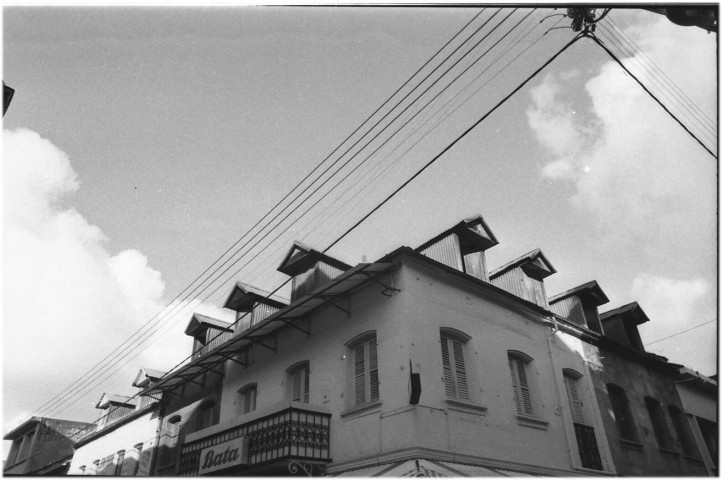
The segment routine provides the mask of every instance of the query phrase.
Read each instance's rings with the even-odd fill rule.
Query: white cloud
[[[709,324],[680,335],[675,335],[688,328],[703,324],[716,318],[715,306],[710,285],[704,279],[679,280],[642,273],[633,280],[632,293],[649,317],[651,321],[640,326],[640,332],[645,343],[655,342],[647,347],[648,351],[667,356],[670,360],[686,364],[707,374],[716,373],[715,357],[709,353],[714,352],[716,347],[715,324]],[[668,337],[672,337],[667,340],[656,342]]]
[[[3,371],[5,390],[3,409],[5,417],[20,420],[62,391],[144,325],[163,308],[164,283],[160,273],[150,266],[147,257],[137,250],[128,250],[112,255],[105,247],[106,237],[98,226],[92,225],[75,209],[61,207],[68,195],[79,189],[79,183],[66,154],[35,132],[20,129],[4,132],[4,293]],[[181,314],[154,331],[162,333],[147,351],[127,349],[128,359],[110,361],[103,369],[104,377],[117,370],[112,378],[93,381],[81,389],[89,392],[80,402],[57,416],[84,420],[95,419],[97,415],[92,406],[103,391],[134,393],[131,382],[140,367],[168,369],[190,354],[191,340],[182,333],[191,315],[189,309],[177,309]],[[201,305],[196,301],[189,305],[218,318],[225,314],[217,308]],[[161,315],[156,320],[164,321],[168,316]]]

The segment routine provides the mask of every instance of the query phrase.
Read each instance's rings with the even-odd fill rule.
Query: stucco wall
[[[538,465],[549,469],[570,471],[577,464],[574,459],[576,444],[563,411],[569,406],[561,383],[562,368],[574,368],[587,378],[581,348],[575,350],[557,339],[547,341],[552,330],[539,319],[539,315],[514,307],[514,302],[418,260],[406,257],[405,265],[380,280],[402,290],[390,297],[380,295],[383,288],[372,282],[367,288],[339,302],[351,315],[331,306],[316,310],[310,322],[311,336],[290,328],[278,335],[276,353],[258,345],[251,349],[248,368],[231,363],[227,364],[220,415],[220,425],[243,422],[236,412],[236,391],[249,383],[257,383],[257,408],[278,402],[285,397],[285,371],[298,361],[310,361],[310,403],[327,407],[331,412],[331,455],[335,465],[346,465],[384,457],[409,448],[427,448],[452,458],[467,455],[480,459],[494,459],[509,465]],[[346,343],[358,335],[375,330],[378,347],[381,406],[360,412],[351,412]],[[453,403],[446,400],[441,359],[440,332],[441,327],[454,328],[470,336],[464,352],[470,391],[470,402]],[[507,350],[519,350],[534,359],[530,367],[537,422],[522,421],[516,416],[507,356]],[[419,406],[409,406],[409,364],[421,375],[422,391]],[[589,383],[584,383],[581,393],[592,425],[601,424]],[[605,468],[612,471],[602,434],[599,444]]]

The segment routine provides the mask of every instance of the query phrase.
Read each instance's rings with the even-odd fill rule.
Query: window
[[[526,355],[520,352],[510,352],[508,354],[513,390],[513,397],[516,409],[518,415],[534,416],[534,411],[531,392],[529,384],[527,367],[532,359]]]
[[[216,404],[215,400],[211,399],[206,401],[202,403],[197,413],[196,420],[196,431],[200,431],[213,425],[216,423]]]
[[[137,476],[139,471],[141,460],[141,456],[143,449],[143,443],[139,443],[134,446],[134,448],[137,452],[137,459],[134,467],[132,476]]]
[[[637,432],[630,409],[626,393],[622,388],[614,384],[607,384],[607,389],[614,417],[621,439],[637,443],[638,439]]]
[[[671,450],[674,449],[674,444],[665,419],[664,413],[659,402],[651,397],[645,397],[645,401],[650,417],[655,435],[660,448]]]
[[[464,343],[468,340],[468,336],[462,336],[461,332],[453,331],[449,329],[441,329],[441,347],[445,389],[447,398],[462,400],[469,400],[469,391],[464,356]]]
[[[96,461],[95,459],[93,463],[94,465],[94,471],[90,473],[94,475],[98,475],[101,473],[100,470],[100,461],[98,458]]]
[[[362,336],[348,345],[352,380],[354,393],[353,398],[353,405],[358,406],[379,401],[379,383],[376,336],[374,332]]]
[[[255,411],[256,407],[257,387],[255,383],[244,386],[238,390],[237,397],[237,409],[238,415],[246,414]]]
[[[125,450],[121,450],[117,452],[117,457],[115,469],[114,476],[120,476],[122,468],[125,455]]]
[[[86,465],[83,465],[79,467],[80,475],[85,475],[86,473]]]
[[[695,441],[684,413],[677,406],[669,406],[668,409],[672,422],[678,438],[681,444],[684,454],[695,457],[699,457],[699,453],[697,449]]]
[[[585,425],[583,406],[579,393],[579,387],[581,376],[579,373],[569,369],[564,369],[563,373],[563,377],[569,401],[572,418],[574,423]]]
[[[287,387],[288,395],[292,401],[296,402],[309,403],[309,393],[310,379],[309,362],[305,361],[290,367],[287,373]]]
[[[175,461],[176,448],[181,426],[181,415],[176,415],[169,418],[166,425],[166,436],[165,445],[162,450],[161,461],[162,466],[174,463]]]

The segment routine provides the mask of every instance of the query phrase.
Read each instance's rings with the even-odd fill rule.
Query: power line
[[[716,320],[711,320],[706,322],[676,333],[671,335],[651,342],[646,342],[646,346],[650,345],[669,339],[688,332],[708,324],[716,322]]]
[[[466,29],[485,9],[483,9],[476,15],[458,32],[443,46],[420,68],[414,73],[410,79],[406,81],[403,85],[394,92],[388,100],[372,114],[364,121],[360,127],[359,127],[353,132],[328,156],[302,180],[288,194],[279,202],[260,220],[242,237],[220,256],[218,260],[217,260],[208,268],[200,275],[187,287],[168,304],[164,309],[165,310],[173,305],[174,302],[179,299],[183,293],[188,290],[188,288],[198,281],[198,279],[202,277],[205,273],[207,273],[214,264],[218,263],[219,260],[235,247],[257,226],[266,218],[271,214],[273,210],[279,206],[285,200],[302,184],[324,163],[347,141],[357,132],[359,131],[361,127],[365,124],[378,112],[387,104],[388,104],[393,97],[407,85],[408,85],[411,80],[428,65],[434,58],[438,56],[441,51],[445,48],[455,39],[460,35],[462,31]],[[500,8],[495,14],[480,27],[471,35],[458,47],[442,61],[440,65],[435,68],[432,72],[426,75],[426,77],[418,84],[422,83],[429,78],[429,76],[433,74],[444,62],[450,58],[450,56],[457,52],[461,46],[468,42],[469,39],[473,37],[476,33],[488,23],[488,21],[500,12]],[[157,314],[143,327],[133,335],[124,343],[128,343],[135,335],[142,333],[151,322],[160,315],[164,314],[163,310]],[[88,374],[101,365],[112,356],[113,352],[111,354],[101,361],[98,365],[82,376],[79,380],[82,380],[83,376]],[[228,263],[229,259],[222,264],[218,267],[204,281],[207,281],[210,276],[214,275],[218,270]],[[392,111],[418,87],[418,85],[410,92],[400,101],[393,107],[392,106]],[[380,122],[388,116],[388,112],[381,120],[377,121],[375,125],[371,127],[369,131],[378,126]],[[200,285],[192,290],[183,300],[186,299],[200,287]],[[171,312],[177,309],[177,307],[182,304],[180,302],[174,306],[171,310]],[[313,181],[311,185],[317,181],[324,174],[322,173],[317,179]],[[298,195],[295,199],[291,201],[291,203],[297,200],[302,195]],[[119,352],[121,355],[125,351],[127,351],[127,347]],[[219,275],[214,281],[218,279],[218,277],[227,271],[227,269]],[[47,403],[40,408],[44,408],[48,405]],[[283,222],[279,222],[274,229]],[[132,345],[132,344],[136,342],[130,342],[128,346]],[[332,175],[329,179],[339,171],[340,169]],[[319,190],[317,188],[311,195]],[[231,257],[235,256],[237,252],[235,252]],[[447,70],[442,76],[446,74],[449,71]],[[365,137],[368,133],[361,137],[361,138]],[[281,212],[287,208],[287,205]],[[256,236],[261,232],[259,231],[255,236]],[[236,264],[240,259],[240,258],[235,262]],[[358,144],[358,141],[354,144],[354,145]],[[349,149],[344,153],[348,153]],[[472,50],[469,50],[466,55]],[[288,218],[288,215],[283,219]],[[330,167],[325,170],[328,171]],[[338,162],[340,158],[334,164]],[[118,351],[117,347],[115,351]],[[261,231],[264,229],[262,227]],[[254,246],[258,244],[257,242]],[[121,348],[123,345],[121,343]],[[51,404],[53,401],[51,399]],[[416,99],[420,98],[420,96]],[[333,165],[330,166],[333,167]],[[289,204],[290,207],[290,202]]]
[[[667,113],[703,148],[712,156],[717,160],[717,156],[682,122],[638,79],[600,39],[593,34],[588,35],[596,43],[616,62],[623,68],[625,72],[633,78]]]
[[[323,250],[324,253],[329,250],[389,201],[404,188],[452,148],[512,97],[573,44],[585,35],[581,34],[576,36],[560,50],[555,54],[487,112],[457,137],[440,152],[426,163],[381,202],[335,240]],[[165,377],[183,364],[187,360],[193,356],[193,353],[175,366],[167,373],[163,376]],[[267,296],[269,298],[292,279],[289,278]],[[140,391],[130,398],[132,399],[140,395]],[[211,341],[219,337],[222,334],[217,334]],[[113,411],[109,411],[108,415]]]

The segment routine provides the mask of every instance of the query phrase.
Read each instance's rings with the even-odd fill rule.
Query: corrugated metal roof
[[[465,219],[427,241],[415,249],[417,252],[423,250],[436,242],[452,233],[456,233],[459,238],[460,245],[463,251],[471,252],[486,250],[498,244],[499,242],[480,214]]]
[[[133,381],[132,386],[137,387],[145,387],[149,381],[155,381],[163,377],[166,372],[157,369],[145,368],[141,368]]]
[[[290,276],[294,276],[305,271],[318,261],[322,261],[334,267],[345,271],[349,270],[351,266],[341,261],[314,249],[296,240],[277,269],[280,272]]]
[[[243,282],[238,281],[227,298],[223,306],[238,312],[250,312],[255,303],[263,303],[278,308],[284,308],[289,304],[288,300],[282,297],[275,295],[271,295],[271,293]]]
[[[600,314],[600,319],[604,322],[616,317],[623,316],[622,321],[626,322],[628,318],[632,320],[635,325],[639,325],[650,320],[636,301]]]
[[[490,273],[489,278],[492,279],[513,268],[528,264],[537,264],[537,269],[541,269],[547,272],[544,277],[557,272],[541,250],[537,248],[496,269]]]
[[[222,329],[228,331],[233,331],[232,324],[224,321],[220,320],[198,313],[194,313],[191,318],[190,322],[186,328],[185,333],[187,335],[193,336],[196,330],[204,326],[210,326]]]
[[[551,304],[559,301],[572,295],[577,295],[582,296],[586,295],[591,297],[597,302],[595,306],[599,306],[609,302],[609,299],[598,284],[596,280],[591,281],[550,297],[548,301]]]
[[[96,405],[96,408],[103,409],[108,408],[110,403],[114,403],[131,406],[135,407],[138,401],[137,397],[134,398],[130,396],[125,395],[104,393]]]

